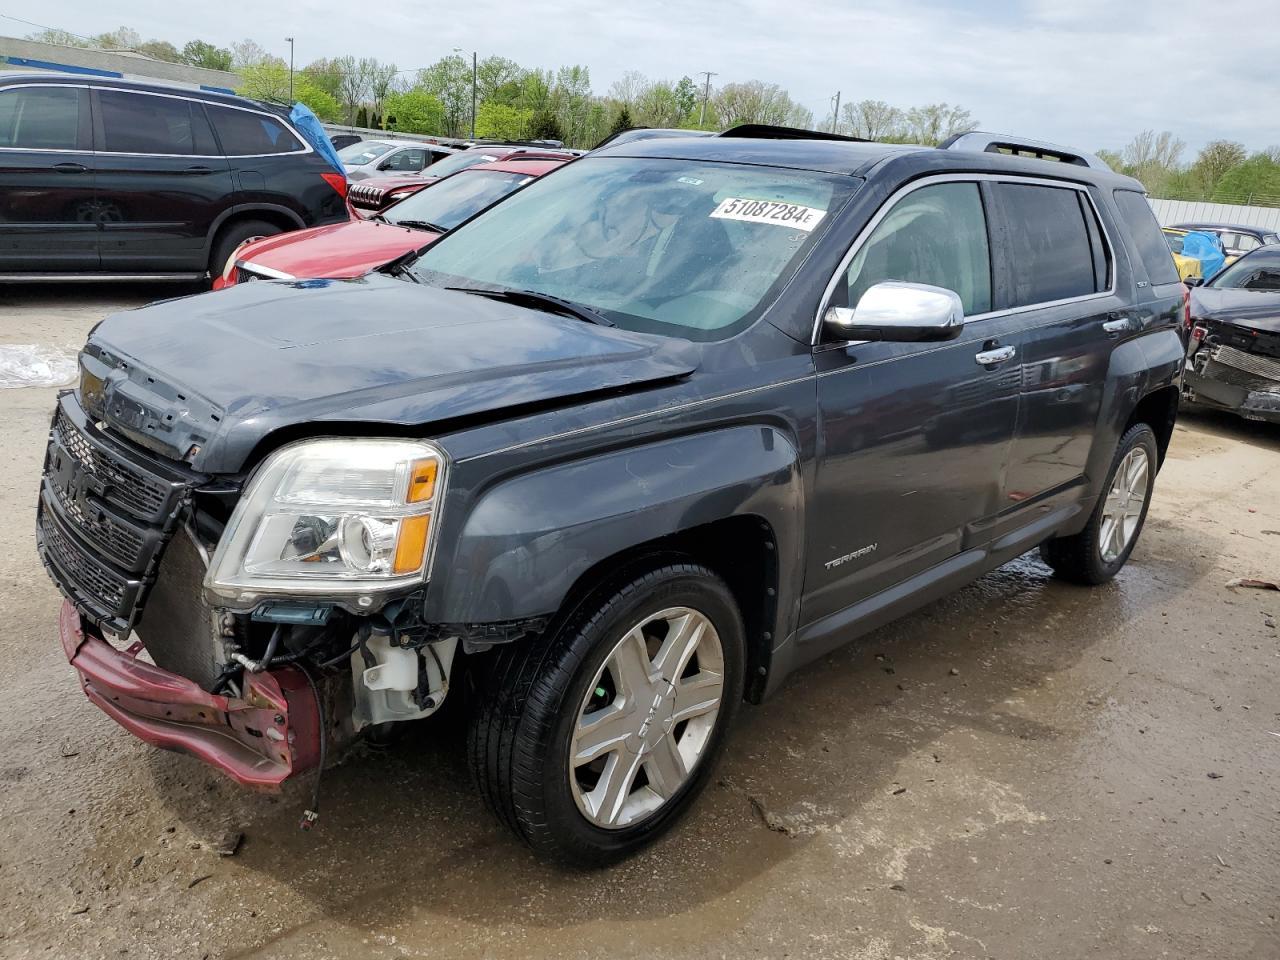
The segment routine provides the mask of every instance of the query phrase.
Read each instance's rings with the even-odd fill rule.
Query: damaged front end
[[[50,433],[38,506],[37,543],[44,566],[67,599],[59,618],[60,640],[88,698],[129,731],[156,746],[192,754],[246,786],[270,790],[310,768],[370,727],[430,716],[445,699],[458,638],[420,624],[421,592],[430,559],[430,533],[444,471],[443,456],[428,445],[406,441],[309,441],[273,453],[246,482],[209,477],[129,441],[83,409],[75,392],[60,396]]]
[[[1190,402],[1233,412],[1247,419],[1280,423],[1280,334],[1250,328],[1217,319],[1199,318],[1193,321],[1183,381],[1183,398]]]

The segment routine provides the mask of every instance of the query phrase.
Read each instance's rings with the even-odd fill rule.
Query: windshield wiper
[[[411,250],[377,268],[378,272],[401,278],[407,279],[415,283],[422,283],[421,279],[410,269],[412,263],[418,259],[425,248]]]
[[[450,228],[429,221],[413,219],[399,219],[401,220],[387,221],[395,225],[415,229],[423,229],[442,234],[447,233]]]
[[[593,324],[616,328],[616,324],[593,309],[569,300],[532,290],[502,289],[493,289],[457,286],[451,286],[444,289],[487,297],[493,299],[567,315]]]

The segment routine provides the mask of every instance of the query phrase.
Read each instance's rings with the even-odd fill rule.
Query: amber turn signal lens
[[[405,518],[401,522],[395,553],[393,572],[397,575],[415,572],[422,566],[430,523],[430,514]]]
[[[413,462],[411,466],[411,474],[406,498],[408,503],[417,503],[430,500],[433,496],[436,482],[438,466],[437,461],[433,459],[420,459]]]

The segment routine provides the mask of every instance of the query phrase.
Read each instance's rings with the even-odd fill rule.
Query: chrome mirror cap
[[[843,340],[874,340],[908,342],[947,340],[958,336],[964,325],[964,313],[961,298],[954,291],[931,285],[898,281],[883,281],[866,290],[855,308],[829,307],[824,316],[824,323],[830,335]]]

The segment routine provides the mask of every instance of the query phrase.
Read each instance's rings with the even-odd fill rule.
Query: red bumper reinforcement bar
[[[311,688],[302,672],[293,666],[257,674],[246,673],[243,699],[209,693],[188,679],[137,659],[140,643],[123,652],[99,638],[84,633],[79,614],[70,602],[64,602],[59,618],[60,639],[70,664],[77,670],[87,697],[123,727],[154,746],[194,755],[247,787],[276,790],[288,777],[315,766],[319,755],[319,714]]]

